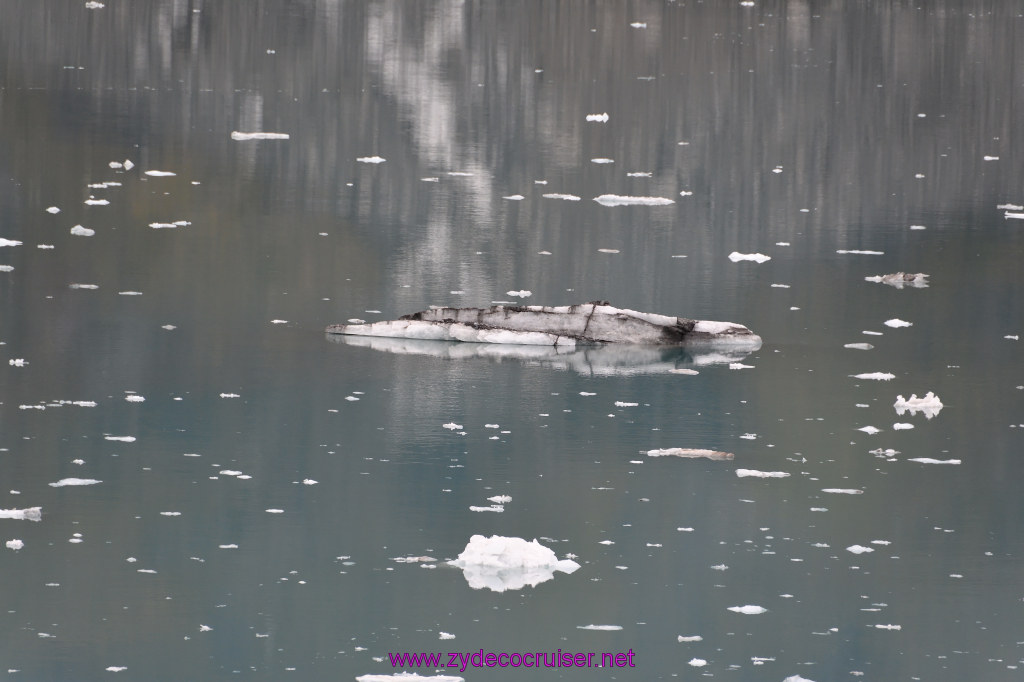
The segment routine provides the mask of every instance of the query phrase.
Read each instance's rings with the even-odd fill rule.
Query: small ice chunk
[[[104,670],[108,671],[113,672],[121,672],[127,669],[127,666],[109,666]]]
[[[605,206],[628,206],[632,205],[659,206],[674,204],[674,200],[664,197],[642,196],[628,196],[609,194],[605,194],[594,198],[594,201]]]
[[[19,539],[12,539],[5,542],[7,548],[17,551],[24,547],[24,542]]]
[[[738,362],[729,363],[728,369],[733,370],[738,370],[743,369],[754,368],[754,366],[745,364]]]
[[[639,403],[633,402],[629,402],[617,401],[613,404],[617,407],[634,407],[639,406]]]
[[[588,114],[586,117],[586,121],[591,122],[606,122],[609,120],[609,116],[607,112],[600,114]]]
[[[1004,213],[1004,219],[1024,219],[1024,212],[1012,212],[1008,211]]]
[[[832,494],[863,494],[864,491],[859,489],[830,488],[826,488],[821,491]]]
[[[129,394],[124,397],[127,402],[145,402],[145,397],[137,394]]]
[[[858,544],[854,544],[846,548],[846,550],[852,553],[857,554],[867,553],[874,552],[873,548],[863,546]]]
[[[867,343],[847,343],[849,344],[844,344],[844,348],[862,350],[870,350],[874,348],[873,344]]]
[[[679,635],[676,640],[681,643],[688,642],[698,642],[703,641],[703,637],[699,635],[689,636],[685,636]]]
[[[314,480],[315,479],[305,478],[307,479],[303,479],[302,484],[305,485],[314,485],[318,484],[318,481]]]
[[[104,436],[105,440],[113,441],[128,442],[135,442],[137,437],[131,436],[115,436],[107,435]]]
[[[20,357],[16,359],[9,359],[9,366],[19,367],[23,367],[30,363]]]
[[[496,504],[504,504],[508,503],[512,501],[512,497],[507,495],[498,495],[487,498],[489,502],[490,501]]]
[[[582,199],[578,196],[570,194],[558,193],[548,193],[541,195],[545,198],[556,199],[570,201],[579,201]]]
[[[442,631],[440,632],[439,633],[439,639],[442,640],[448,640],[456,638],[457,637],[453,634]]]
[[[164,177],[175,176],[177,173],[167,171],[155,170],[147,170],[144,174],[149,176],[156,177]]]
[[[687,664],[694,667],[702,667],[707,665],[707,660],[695,657],[691,659]]]
[[[95,234],[95,230],[85,227],[81,225],[74,225],[70,230],[70,234],[77,236],[92,236]],[[0,247],[4,244],[0,243]]]
[[[92,10],[101,9],[105,7],[105,4],[94,0],[88,0],[85,4],[85,8]]]
[[[377,155],[373,156],[357,157],[357,162],[364,163],[377,164],[385,162],[386,159]]]
[[[51,206],[46,209],[47,212],[52,214],[56,214],[60,212],[61,210],[59,207],[55,206]]]
[[[619,249],[600,248],[599,247],[598,252],[603,253],[612,254],[616,254],[621,253]]]
[[[227,399],[230,398],[237,398],[242,397],[238,394],[234,393],[221,393],[220,392],[219,397]]]
[[[493,505],[485,506],[469,506],[470,511],[477,512],[493,512],[500,513],[504,512],[504,507],[498,503]]]
[[[770,285],[773,288],[787,288],[785,289],[791,288],[791,285],[778,283],[774,283]]]
[[[925,457],[920,458],[908,458],[907,462],[910,461],[927,464],[940,464],[957,465],[961,464],[961,459],[951,459],[943,460]]]
[[[237,549],[239,545],[235,544],[220,544],[217,548],[224,549]]]
[[[880,430],[882,429],[869,425],[862,427],[858,428],[857,430],[864,432],[870,435],[874,435],[882,431]]]
[[[686,458],[705,458],[713,460],[731,460],[735,457],[733,453],[726,452],[707,449],[685,448],[666,448],[650,450],[645,453],[650,457],[671,456]]]
[[[514,201],[520,201],[524,199],[525,198],[523,195],[519,194],[515,194],[513,195],[503,196],[503,199]]]
[[[799,675],[793,675],[785,678],[782,682],[814,682],[814,681],[803,677]]]
[[[118,292],[118,295],[129,296],[141,296],[143,292],[128,290],[126,291],[122,291]]]
[[[1000,204],[995,207],[998,209],[1010,210],[1019,211],[1024,211],[1024,205],[1019,205],[1008,203],[1004,204]]]
[[[839,254],[871,255],[884,255],[884,252],[880,251],[868,250],[837,250],[836,253]]]
[[[914,425],[910,423],[893,423],[893,430],[909,430],[914,428]]]
[[[58,481],[49,483],[49,486],[54,487],[77,486],[82,486],[98,484],[103,481],[92,479],[76,478],[72,477],[70,478],[65,478]]]
[[[583,626],[577,626],[577,629],[587,630],[602,631],[614,631],[623,630],[622,626],[616,625],[606,625],[591,624]]]
[[[771,259],[771,257],[760,253],[745,254],[734,251],[728,255],[729,260],[733,262],[748,261],[752,261],[758,263],[763,263]]]
[[[777,471],[764,471],[749,469],[737,469],[735,474],[739,477],[775,478],[780,478],[789,477],[791,474],[787,472]]]
[[[274,508],[269,508],[264,511],[267,513],[275,514],[279,514],[284,513],[284,509]]]
[[[555,571],[571,573],[579,569],[581,565],[571,560],[558,560],[554,552],[535,540],[531,542],[515,537],[473,535],[463,552],[448,564],[461,568],[468,583],[474,589],[486,588],[498,592],[537,585],[553,578]]]
[[[9,519],[22,520],[41,521],[41,507],[30,507],[21,509],[0,509],[0,519]]]
[[[160,515],[171,517],[181,516],[181,512],[177,511],[162,511],[164,512],[160,512]]]
[[[913,393],[909,399],[905,399],[902,395],[898,395],[896,401],[893,405],[898,415],[902,416],[905,412],[909,411],[912,416],[921,411],[929,420],[938,414],[944,406],[941,401],[933,392],[929,391],[923,398],[919,398]]]
[[[448,422],[450,423],[443,424],[442,427],[449,430],[460,430],[464,428],[463,425],[460,425],[453,422]]]
[[[747,615],[755,615],[764,613],[769,610],[759,605],[745,605],[743,606],[737,606],[729,607],[728,610],[730,611]]]
[[[855,378],[866,380],[879,380],[888,381],[894,379],[895,375],[890,373],[876,372],[871,373],[864,373],[856,375],[849,375]]]
[[[82,290],[94,290],[99,288],[98,285],[93,284],[77,283],[73,283],[69,284],[69,289]]]
[[[891,630],[901,630],[901,625],[887,624],[877,624],[873,626],[878,629]]]
[[[893,318],[888,320],[884,322],[885,325],[893,328],[897,328],[913,326],[913,323],[902,320],[897,318]]]
[[[278,319],[272,319],[274,320],[270,320],[271,324],[287,324],[288,320]]]
[[[230,137],[234,140],[244,141],[245,140],[284,140],[289,139],[289,134],[284,133],[262,132],[255,132],[245,133],[236,131],[232,131]]]
[[[90,196],[91,197],[83,202],[87,205],[109,205],[109,200],[105,199],[95,199],[94,197]]]
[[[591,162],[597,164],[610,164],[614,163],[614,159],[600,157],[591,159]]]
[[[517,290],[519,291],[512,290],[505,293],[510,296],[524,298],[532,296],[532,291],[526,290]]]
[[[640,29],[641,28],[647,28],[647,23],[645,22],[634,22],[630,24],[631,27]]]
[[[994,156],[987,155],[983,156],[983,161],[990,161],[999,160],[1000,156]]]
[[[901,289],[905,287],[918,288],[924,288],[928,287],[928,275],[924,273],[913,273],[898,272],[884,275],[864,277],[866,281],[886,284]]]

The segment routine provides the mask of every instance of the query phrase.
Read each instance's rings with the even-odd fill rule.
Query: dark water
[[[1024,17],[1015,2],[697,2],[497,3],[108,1],[102,9],[48,0],[8,4],[0,24],[0,239],[23,242],[1,248],[0,323],[0,509],[42,508],[42,521],[0,519],[2,540],[23,540],[22,550],[0,548],[5,607],[0,614],[0,671],[22,680],[342,679],[393,673],[389,651],[635,651],[635,669],[407,668],[477,680],[564,679],[1017,679],[1024,664],[1024,501],[1024,362],[1021,355],[1024,225],[998,206],[1023,203]],[[381,320],[437,305],[563,304],[600,299],[638,310],[746,323],[766,340],[740,370],[685,351],[557,357],[464,348],[379,348],[324,337],[324,326],[351,318]],[[534,538],[583,567],[521,591],[473,590],[457,568],[396,562],[395,557],[455,558],[475,533]],[[895,397],[934,391],[945,406],[933,419],[894,411]],[[732,451],[733,462],[646,457],[646,450],[674,446]],[[863,279],[899,271],[928,273],[929,287],[898,289]],[[666,197],[673,205],[607,207],[591,200],[602,194]],[[231,131],[288,133],[289,140],[233,141]],[[470,511],[497,494],[513,497],[502,513]],[[732,251],[772,256],[763,263],[729,261]],[[48,486],[69,476],[103,481],[89,486]],[[789,473],[785,478],[738,477],[738,469]],[[890,382],[851,377],[873,371],[895,374]],[[768,609],[753,616],[728,610],[746,604]]]

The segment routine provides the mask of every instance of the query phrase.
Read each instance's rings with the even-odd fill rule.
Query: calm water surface
[[[567,679],[890,680],[1018,679],[1024,666],[1024,506],[1018,484],[1024,474],[1024,224],[1000,206],[1023,204],[1024,16],[1012,2],[531,2],[108,2],[98,9],[47,0],[5,6],[0,46],[0,450],[0,509],[42,508],[41,521],[1,518],[1,551],[0,672],[22,680],[344,680],[395,673],[388,652],[635,651],[635,669],[403,669],[475,680]],[[371,343],[325,337],[324,326],[349,319],[386,320],[433,305],[564,304],[601,299],[639,310],[745,323],[765,338],[760,351],[732,358],[658,348],[620,354]],[[475,533],[534,538],[582,568],[520,591],[475,589],[450,565]],[[945,406],[933,418],[894,410],[896,398],[934,391]],[[648,449],[711,448],[735,453],[734,461],[646,457]],[[896,289],[864,278],[901,271],[927,273],[929,287]],[[602,194],[667,198],[671,205],[606,207],[592,200]],[[287,140],[232,140],[231,131],[287,133]],[[498,494],[512,496],[501,513],[473,511]],[[730,252],[771,256],[766,262],[730,261]],[[99,483],[51,487],[67,477]],[[427,555],[431,567],[394,560]]]

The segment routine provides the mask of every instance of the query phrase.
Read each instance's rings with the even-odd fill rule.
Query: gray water
[[[1024,365],[1022,361],[1024,224],[998,206],[1023,203],[1024,16],[1015,2],[693,2],[500,3],[107,1],[103,8],[45,0],[5,4],[0,33],[0,238],[21,243],[0,248],[0,388],[0,509],[43,508],[41,521],[0,518],[0,539],[24,544],[1,549],[0,672],[19,680],[344,680],[395,673],[388,652],[633,652],[634,669],[408,668],[476,680],[570,679],[887,680],[1018,679],[1024,666],[1024,501]],[[648,349],[626,358],[581,353],[570,358],[465,347],[383,348],[326,337],[324,326],[349,319],[386,320],[435,305],[564,304],[602,299],[632,309],[745,324],[765,338],[761,350],[720,364],[696,352]],[[535,539],[582,568],[520,590],[475,589],[450,565],[475,533]],[[935,417],[896,413],[895,398],[933,391],[945,405]],[[709,448],[735,453],[734,461],[646,457],[648,449]],[[928,274],[929,287],[896,289],[864,278],[901,271]],[[591,199],[603,194],[665,197],[672,205],[605,207]],[[287,140],[232,140],[231,131],[287,133]],[[512,496],[501,513],[470,511],[496,495]],[[771,256],[765,263],[729,261],[731,252]],[[788,477],[739,477],[740,469],[788,473]],[[393,560],[426,555],[435,569]],[[100,484],[50,487],[72,476]],[[750,615],[728,610],[746,604],[768,610]],[[889,381],[853,377],[891,372]]]

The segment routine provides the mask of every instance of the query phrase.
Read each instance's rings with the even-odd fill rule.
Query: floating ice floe
[[[51,206],[46,209],[47,213],[55,214],[59,213],[61,209],[59,207],[55,206]]]
[[[473,535],[463,552],[454,560],[447,563],[462,569],[466,580],[473,589],[485,588],[498,592],[523,588],[527,585],[533,586],[552,579],[556,570],[569,574],[579,569],[581,565],[571,560],[558,560],[554,552],[535,540],[531,542],[515,537]]]
[[[869,255],[884,255],[884,252],[880,251],[866,250],[837,250],[836,253],[839,254]]]
[[[137,402],[137,403],[145,401],[145,397],[137,394],[129,394],[124,397],[127,402]]]
[[[901,289],[905,287],[916,288],[925,288],[929,286],[927,280],[929,275],[922,273],[910,273],[898,272],[884,275],[864,277],[866,281],[886,284]]]
[[[544,198],[555,199],[570,201],[580,201],[581,197],[574,195],[570,194],[558,193],[547,193],[542,195]]]
[[[799,675],[793,675],[785,678],[782,682],[814,682],[814,681],[803,677]]]
[[[242,397],[238,394],[232,393],[221,393],[220,392],[219,397],[227,399],[233,398],[237,398]]]
[[[591,122],[606,122],[609,120],[609,116],[607,112],[600,114],[588,114],[586,117],[586,121]]]
[[[87,205],[109,205],[109,200],[103,199],[96,199],[91,196],[83,202]]]
[[[504,504],[508,503],[512,501],[512,497],[507,495],[498,495],[487,498],[489,502],[490,501],[496,504]]]
[[[884,324],[889,327],[894,328],[900,328],[913,326],[913,323],[896,318],[885,320]]]
[[[857,554],[867,553],[874,552],[874,548],[867,547],[857,544],[845,548],[846,550],[852,553]]]
[[[21,509],[0,509],[0,519],[28,520],[33,521],[41,521],[41,507],[30,507]]]
[[[703,637],[698,635],[689,636],[685,636],[679,635],[676,640],[681,643],[690,642],[698,642],[703,641]]]
[[[891,630],[901,630],[901,625],[887,624],[877,624],[873,626],[878,629]]]
[[[856,430],[864,432],[870,435],[874,435],[882,431],[880,430],[882,429],[869,425],[861,427]]]
[[[943,460],[925,457],[919,458],[908,458],[909,461],[926,464],[938,464],[957,465],[961,464],[961,459],[951,459]]]
[[[777,471],[764,471],[749,469],[737,469],[735,474],[739,477],[775,478],[780,478],[789,477],[791,474],[787,472]]]
[[[99,288],[98,285],[93,284],[81,283],[73,283],[69,284],[69,289],[80,290],[95,290]]]
[[[944,406],[940,399],[933,392],[929,391],[923,398],[919,398],[913,393],[909,399],[905,399],[902,395],[898,395],[893,406],[900,417],[908,410],[912,416],[920,412],[927,418],[930,419],[936,416]]]
[[[600,248],[599,247],[598,252],[603,253],[612,254],[616,254],[621,253],[619,249]]]
[[[70,230],[70,234],[77,236],[92,236],[95,234],[95,230],[85,227],[81,225],[74,225]]]
[[[443,428],[450,430],[460,430],[464,428],[463,425],[460,425],[453,422],[449,422],[442,425],[442,429]]]
[[[867,343],[847,343],[849,344],[844,344],[844,348],[850,349],[865,350],[870,350],[874,348],[873,344]]]
[[[745,605],[743,606],[737,606],[729,607],[728,610],[730,611],[747,615],[755,615],[764,613],[769,610],[759,605]]]
[[[729,260],[733,262],[748,261],[759,263],[763,263],[771,259],[771,257],[764,254],[758,253],[745,254],[734,251],[728,255]]]
[[[122,169],[127,171],[134,167],[135,164],[131,160],[126,160],[122,162],[114,161],[109,162],[108,166],[113,169]]]
[[[73,478],[65,478],[58,481],[49,483],[50,487],[81,486],[100,484],[102,481],[94,479]]]
[[[874,372],[872,373],[865,373],[854,375],[850,375],[851,377],[864,380],[877,380],[888,381],[894,379],[895,375],[891,373]]]
[[[614,163],[614,160],[609,158],[593,158],[590,162],[597,164],[610,164]]]
[[[729,370],[739,370],[743,369],[754,368],[754,366],[745,364],[738,362],[734,362],[729,364]]]
[[[458,676],[440,675],[422,676],[417,673],[402,672],[391,674],[370,674],[355,677],[356,682],[465,682],[465,678]]]
[[[108,435],[104,436],[105,440],[111,441],[132,442],[136,442],[136,437],[132,436],[115,436]]]
[[[1024,219],[1024,212],[1012,212],[1008,211],[1004,213],[1004,219]]]
[[[153,177],[166,177],[175,176],[177,173],[167,171],[155,170],[149,170],[144,172],[145,175]]]
[[[439,640],[447,640],[454,639],[457,637],[453,634],[442,631],[439,634]]]
[[[92,10],[101,9],[105,7],[105,4],[94,0],[90,0],[85,3],[85,8]]]
[[[853,495],[858,494],[863,494],[864,491],[859,489],[830,488],[826,488],[821,490],[823,492],[833,494],[849,494]]]
[[[707,660],[695,657],[688,661],[688,665],[695,667],[702,667],[707,665]]]
[[[386,160],[384,157],[376,156],[357,157],[357,162],[364,163],[377,164],[385,162]]]
[[[470,511],[477,512],[493,512],[500,513],[504,512],[504,507],[499,504],[495,504],[487,506],[469,506]]]
[[[121,291],[117,293],[119,294],[117,295],[127,296],[141,296],[143,292],[135,291]]]
[[[909,423],[893,423],[893,430],[909,430],[914,428],[914,425]]]
[[[610,194],[605,194],[594,198],[594,201],[605,206],[627,206],[631,205],[658,206],[674,204],[674,200],[662,197],[642,196],[626,196]]]
[[[179,220],[181,221],[176,221],[167,223],[157,222],[150,223],[149,226],[154,229],[175,229],[182,226],[187,226],[191,224],[189,221]]]
[[[247,133],[236,131],[232,131],[230,135],[231,139],[240,141],[255,140],[284,140],[289,139],[289,134],[284,133],[264,132],[253,132]]]
[[[23,367],[30,363],[22,358],[18,358],[16,359],[9,359],[9,366],[19,367]]]
[[[109,666],[104,670],[112,672],[121,672],[127,669],[127,667],[125,666]]]
[[[525,198],[523,195],[519,194],[516,194],[512,195],[504,196],[501,198],[508,200],[516,201],[520,201],[524,199]]]
[[[760,347],[761,339],[745,326],[729,322],[701,321],[616,308],[602,301],[558,307],[497,305],[489,308],[433,308],[406,316],[394,321],[386,321],[363,325],[330,325],[325,331],[330,334],[391,337],[485,343],[560,346],[613,343],[664,345],[721,344],[733,347]]]
[[[663,447],[663,449],[657,450],[647,450],[647,457],[681,457],[691,459],[726,460],[730,460],[736,457],[731,453],[724,453],[718,450],[704,450],[697,447]]]
[[[610,625],[590,624],[583,626],[577,626],[577,629],[599,631],[618,631],[623,629],[622,626],[616,625]]]
[[[1008,203],[1004,204],[1000,204],[995,207],[998,209],[1002,209],[1016,211],[1024,211],[1024,205],[1020,205]]]
[[[532,291],[526,290],[520,290],[516,291],[515,290],[511,291],[507,291],[506,294],[510,296],[524,298],[532,296]]]

